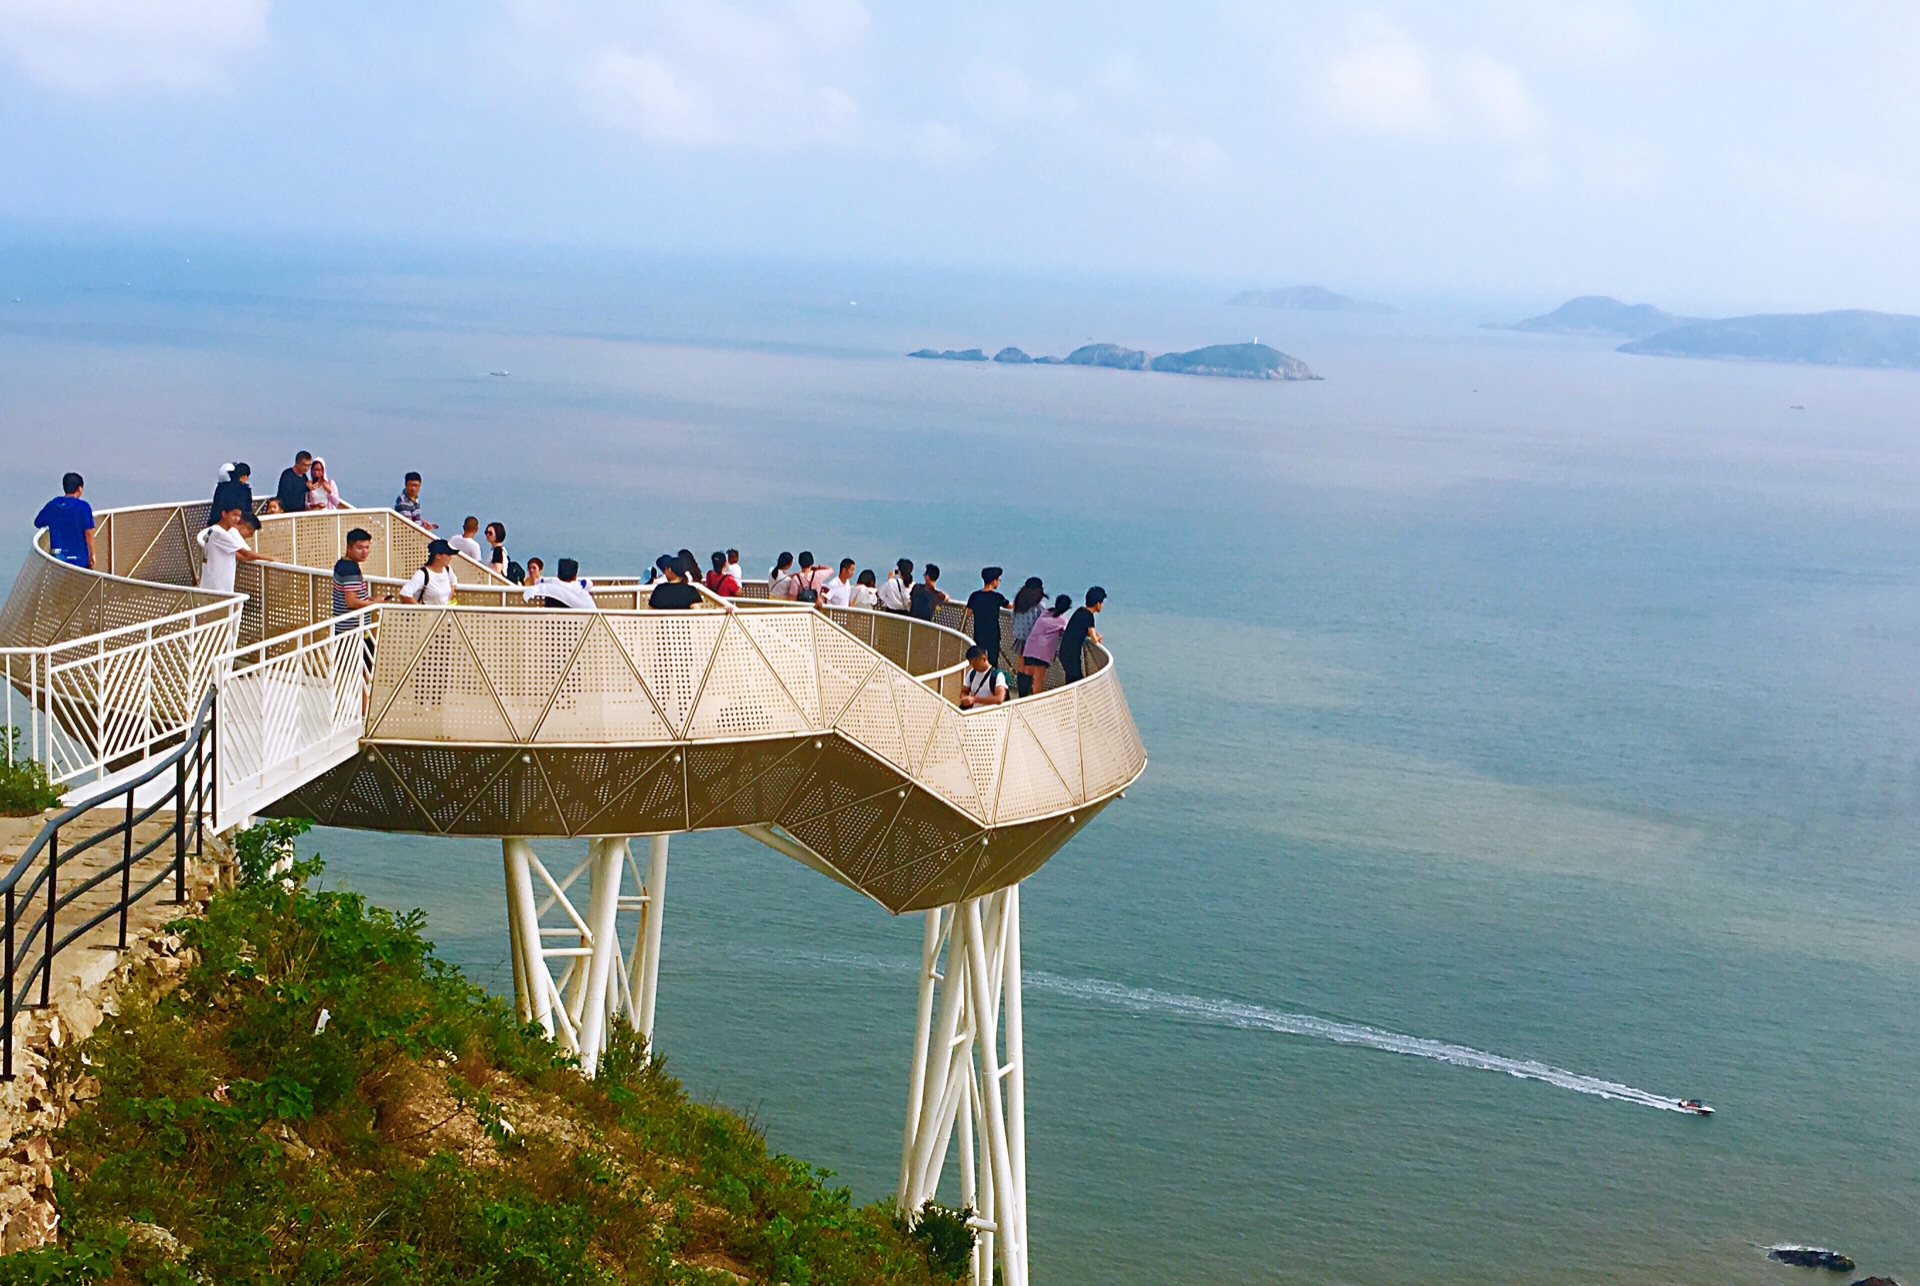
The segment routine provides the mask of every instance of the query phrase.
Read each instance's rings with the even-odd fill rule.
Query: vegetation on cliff
[[[819,1170],[770,1152],[753,1126],[726,1111],[690,1101],[662,1063],[628,1035],[616,1040],[589,1082],[537,1031],[432,953],[419,911],[397,916],[347,892],[316,888],[317,858],[274,870],[299,825],[277,821],[243,836],[241,884],[212,898],[205,917],[178,922],[184,968],[119,996],[117,1013],[55,1065],[86,1102],[55,1137],[60,1243],[0,1259],[0,1282],[770,1283],[929,1286],[959,1277],[972,1241],[960,1214],[931,1209],[910,1229],[881,1206],[859,1208]]]

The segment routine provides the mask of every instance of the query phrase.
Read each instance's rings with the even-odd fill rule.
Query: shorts
[[[1042,660],[1029,656],[1022,656],[1022,663],[1030,668],[1045,669],[1051,665],[1051,662]]]

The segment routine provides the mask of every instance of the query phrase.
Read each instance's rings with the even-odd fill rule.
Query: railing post
[[[183,754],[176,762],[175,804],[173,825],[175,880],[175,903],[185,902],[185,849],[186,823],[185,758]]]
[[[125,952],[127,945],[127,933],[129,914],[130,886],[134,825],[134,799],[135,791],[130,785],[126,790],[126,807],[123,828],[123,857],[121,865],[121,888],[118,933],[118,950]]]
[[[41,979],[42,983],[39,1007],[44,1008],[50,1004],[51,977],[55,947],[55,914],[57,903],[57,875],[59,860],[58,827],[50,834],[47,891],[47,919],[45,937],[45,950]]]

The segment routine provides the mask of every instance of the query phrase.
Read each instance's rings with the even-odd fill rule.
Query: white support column
[[[959,1135],[960,1203],[973,1209],[976,1243],[972,1273],[975,1286],[993,1286],[996,1265],[1001,1286],[1028,1286],[1023,1045],[1018,887],[928,913],[923,945],[914,1052],[898,1203],[909,1214],[937,1195],[954,1135]]]
[[[623,1022],[651,1038],[664,914],[667,836],[655,836],[643,893],[621,896],[623,869],[634,865],[629,840],[619,837],[589,840],[587,857],[557,880],[523,838],[503,839],[510,947],[517,1010],[523,1020],[537,1023],[561,1049],[578,1057],[583,1073],[593,1076],[614,1022]],[[622,951],[618,921],[622,911],[639,912],[632,952]],[[584,873],[590,887],[584,916],[571,900],[569,892]],[[556,924],[543,928],[542,917],[557,911]],[[556,977],[554,961],[565,962]]]
[[[637,1002],[637,1028],[652,1047],[656,1006],[658,973],[665,908],[669,835],[651,836],[649,866],[646,885],[646,899],[635,953],[636,985],[632,988]]]

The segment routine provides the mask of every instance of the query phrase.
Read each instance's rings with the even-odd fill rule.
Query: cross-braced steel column
[[[523,1021],[537,1023],[564,1050],[578,1057],[582,1071],[591,1077],[608,1042],[609,1024],[622,1021],[652,1041],[664,912],[668,836],[652,836],[648,874],[642,881],[626,837],[590,839],[587,854],[564,878],[555,879],[524,838],[503,839],[510,947],[517,1010]],[[630,951],[622,952],[618,918],[623,911],[639,913]],[[588,876],[589,892],[584,916],[567,895],[583,873]],[[622,871],[631,871],[639,894],[621,895]],[[563,922],[543,928],[541,919],[557,909]],[[549,961],[567,962],[556,978]]]
[[[960,1201],[973,1210],[976,1235],[972,1277],[977,1286],[992,1286],[997,1261],[1003,1286],[1028,1285],[1023,1045],[1018,885],[926,913],[916,1030],[898,1201],[903,1212],[914,1213],[937,1194],[953,1135],[959,1133]]]

